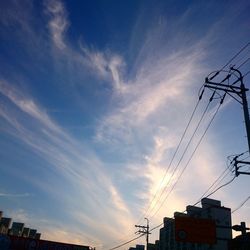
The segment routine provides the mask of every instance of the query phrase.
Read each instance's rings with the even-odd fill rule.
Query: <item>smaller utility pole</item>
[[[149,231],[149,222],[148,218],[144,218],[146,221],[147,219],[147,225],[145,226],[140,225],[136,225],[134,226],[140,229],[135,233],[138,234],[138,233],[141,234],[146,235],[146,250],[148,250],[149,234],[151,234]]]
[[[245,231],[249,230],[250,230],[250,229],[246,227],[246,223],[245,222],[241,222],[241,224],[240,225],[236,225],[232,226],[232,229],[236,231],[240,231],[242,235],[246,235],[248,233]]]

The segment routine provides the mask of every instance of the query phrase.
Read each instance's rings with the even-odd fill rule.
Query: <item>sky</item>
[[[245,85],[249,88],[250,46],[246,47],[233,61],[229,60],[250,41],[250,1],[152,1],[148,0],[68,1],[55,0],[33,1],[2,0],[0,4],[0,66],[0,210],[15,221],[23,221],[26,226],[38,229],[43,239],[89,245],[98,249],[109,249],[135,237],[135,224],[146,225],[145,217],[149,219],[150,228],[161,224],[164,217],[172,217],[175,211],[184,211],[186,206],[199,201],[205,191],[209,192],[231,180],[234,175],[229,165],[230,156],[246,152],[241,159],[247,159],[249,153],[241,104],[228,95],[216,113],[222,95],[218,92],[210,103],[212,91],[206,88],[201,100],[198,101],[205,79],[210,73],[220,69],[229,62],[220,76],[228,73],[230,65],[240,66]],[[249,175],[240,175],[230,183],[213,194],[211,198],[221,200],[223,206],[236,210],[249,196]],[[244,221],[250,225],[249,200],[232,215],[233,225]],[[197,102],[198,104],[178,151],[176,150]],[[126,249],[132,245],[146,243],[143,237],[120,249]],[[151,243],[159,237],[158,227],[150,236]],[[208,190],[218,177],[218,182]],[[204,110],[208,110],[201,121]],[[243,170],[250,171],[246,165]]]

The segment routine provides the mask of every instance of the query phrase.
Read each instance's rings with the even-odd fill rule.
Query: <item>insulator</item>
[[[204,93],[204,89],[203,89],[199,97],[199,100],[201,100]]]
[[[216,92],[214,91],[210,99],[209,98],[210,103],[213,99]]]

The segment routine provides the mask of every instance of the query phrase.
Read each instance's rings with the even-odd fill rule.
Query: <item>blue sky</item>
[[[148,216],[152,227],[161,223],[164,216],[172,216],[174,211],[183,211],[186,205],[195,203],[227,166],[227,156],[248,151],[241,106],[231,98],[227,96],[210,128],[189,164],[187,162],[216,109],[218,98],[212,102],[204,119],[182,161],[178,164],[186,145],[181,147],[166,175],[164,175],[198,99],[198,94],[206,76],[211,72],[219,69],[249,41],[250,5],[247,1],[135,1],[25,1],[1,1],[0,6],[0,102],[0,144],[1,148],[0,203],[5,215],[24,222],[27,226],[39,228],[43,238],[95,246],[99,249],[107,249],[134,236],[134,223],[146,223],[141,218]],[[234,209],[249,196],[249,176],[239,176],[229,185],[211,197],[222,200],[223,205]],[[183,143],[188,141],[212,93],[206,90]],[[250,222],[249,203],[233,214],[233,223]],[[232,62],[239,65],[249,57],[249,47]],[[249,61],[241,67],[242,73],[248,73],[250,65]],[[220,184],[226,183],[234,175],[229,172]],[[187,164],[179,183],[172,187]],[[158,230],[151,237],[152,241],[158,237]],[[247,86],[250,79],[248,74],[244,79]],[[155,193],[162,196],[152,202]],[[132,244],[143,243],[143,238]],[[178,165],[177,172],[173,169]]]

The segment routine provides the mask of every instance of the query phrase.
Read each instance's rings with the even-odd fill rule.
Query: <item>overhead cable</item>
[[[221,105],[221,103],[220,103],[217,108],[214,114],[206,128],[200,139],[191,155],[186,164],[182,170],[180,174],[177,179],[168,193],[165,197],[163,201],[158,208],[154,213],[152,216],[153,218],[157,212],[158,212],[165,202],[174,189],[178,182],[179,182],[187,167],[191,161],[198,148],[202,141],[205,135],[214,119],[218,112]]]
[[[209,102],[205,109],[199,122],[195,129],[195,130],[192,135],[181,156],[170,177],[165,186],[158,197],[154,205],[150,208],[150,212],[153,211],[156,206],[157,202],[159,202],[164,193],[168,187],[168,186],[175,174],[184,156],[194,137],[194,136],[196,133],[207,111],[210,104],[210,102]]]
[[[232,213],[233,213],[237,211],[243,206],[244,206],[244,205],[250,198],[250,196],[248,196],[237,208],[232,211]]]
[[[113,250],[119,248],[132,242],[140,238],[146,234],[142,234],[140,235],[139,236],[132,239],[119,245],[109,249],[109,250]],[[216,192],[222,188],[230,184],[236,177],[235,177],[228,182],[222,185],[218,188],[205,197],[203,198],[207,198],[209,197]],[[235,212],[243,206],[250,198],[250,195],[238,208],[231,212],[233,213]],[[160,227],[165,223],[162,223],[158,225],[149,230],[149,232],[151,232]],[[194,204],[192,205],[194,206],[201,202],[201,199]],[[185,210],[184,210],[183,213],[187,211]],[[174,217],[171,218],[174,219]]]
[[[132,242],[142,237],[143,236],[145,235],[143,234],[140,235],[132,239],[117,246],[111,248],[108,250],[113,250],[119,248]]]
[[[160,190],[162,186],[172,164],[174,159],[175,159],[177,153],[184,138],[192,120],[193,120],[193,118],[198,106],[203,94],[203,93],[199,96],[199,100],[197,102],[193,111],[186,127],[184,131],[178,144],[174,153],[168,166],[166,170],[163,178],[162,178],[160,183],[152,199],[147,207],[146,211],[142,217],[144,217],[146,216],[148,211],[153,209],[151,207],[152,204],[156,198],[157,194]],[[141,217],[140,220],[138,221],[141,221]],[[157,200],[156,203],[158,200],[157,198]]]
[[[215,74],[211,77],[208,79],[212,80],[214,78],[223,70],[237,57],[250,45],[250,42],[249,42],[241,48],[226,64],[219,70],[215,72]]]

